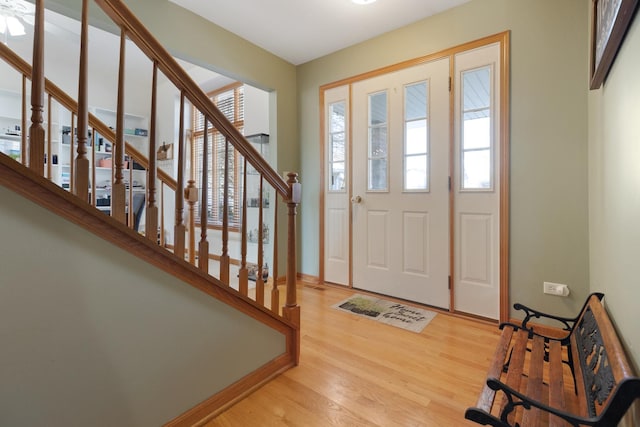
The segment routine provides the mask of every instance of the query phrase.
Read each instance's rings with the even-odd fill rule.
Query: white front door
[[[449,59],[445,58],[358,82],[352,86],[352,120],[353,165],[352,184],[353,287],[448,309],[450,302],[449,282],[450,268],[449,235],[449,153],[450,141],[449,76]]]
[[[324,90],[325,179],[323,197],[323,273],[326,281],[492,319],[500,319],[500,305],[508,299],[501,288],[508,275],[503,272],[508,266],[508,254],[501,269],[501,256],[508,253],[508,237],[501,238],[501,230],[508,230],[508,217],[500,210],[508,204],[508,168],[502,163],[509,151],[502,129],[509,124],[506,111],[508,84],[504,71],[507,64],[508,41],[501,35],[483,46],[457,50],[446,58],[407,67]]]

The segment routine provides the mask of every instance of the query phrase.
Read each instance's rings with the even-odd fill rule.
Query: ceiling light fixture
[[[374,3],[377,0],[352,0],[353,3],[360,5],[365,5]]]

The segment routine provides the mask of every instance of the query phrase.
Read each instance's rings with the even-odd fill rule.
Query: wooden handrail
[[[145,27],[122,1],[118,0],[94,0],[108,16],[125,31],[128,37],[153,61],[157,62],[159,70],[180,90],[185,93],[187,98],[232,144],[267,181],[279,194],[287,200],[291,199],[291,190],[286,181],[267,163],[263,161],[261,155],[212,103],[204,91],[199,87],[170,54]]]

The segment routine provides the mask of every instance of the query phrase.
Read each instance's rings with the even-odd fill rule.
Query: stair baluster
[[[274,205],[274,224],[273,237],[272,279],[271,302],[271,310],[278,315],[280,311],[280,298],[278,286],[278,215],[278,197],[276,196],[273,201]]]
[[[71,116],[70,131],[70,136],[69,161],[70,172],[69,183],[69,191],[75,194],[75,175],[76,171],[74,157],[75,146],[76,136],[77,116],[75,112],[72,112]]]
[[[242,205],[241,240],[241,257],[239,273],[239,292],[243,295],[248,296],[248,281],[247,258],[247,182],[247,165],[248,165],[246,157],[243,160],[243,170],[242,168],[243,175],[242,180],[243,184],[242,195]]]
[[[184,188],[184,136],[185,130],[184,125],[185,103],[184,92],[181,92],[180,101],[179,133],[178,144],[178,159],[177,186],[175,206],[174,248],[174,254],[182,260],[185,256],[185,236],[186,228],[184,222],[184,199],[185,195],[182,189]]]
[[[201,191],[202,195],[200,204],[201,210],[200,214],[201,232],[201,239],[199,245],[199,249],[198,266],[203,272],[208,273],[208,263],[209,245],[207,239],[208,209],[208,190],[209,170],[208,166],[209,158],[208,148],[209,144],[208,140],[209,132],[208,133],[209,125],[207,118],[205,116],[204,121],[204,130],[205,128],[203,143],[202,166],[202,187]]]
[[[81,37],[80,44],[79,75],[78,100],[78,139],[74,193],[83,200],[88,200],[89,192],[89,169],[90,165],[87,156],[88,122],[88,0],[83,0],[82,5]]]
[[[44,0],[36,0],[35,7],[34,37],[33,58],[31,97],[31,125],[29,131],[29,167],[40,175],[44,175],[44,157],[45,131],[43,127],[44,97]]]
[[[260,175],[258,197],[259,195],[258,210],[258,223],[257,258],[256,281],[256,300],[260,305],[264,305],[264,280],[263,276],[264,256],[264,213],[263,209],[264,193],[263,195],[264,187],[264,180],[262,174]]]
[[[189,207],[188,236],[189,240],[188,247],[188,262],[193,265],[196,265],[195,256],[195,205],[198,199],[198,192],[195,186],[195,180],[190,179],[186,188],[185,189],[185,197],[188,203]]]
[[[120,38],[119,64],[117,98],[116,119],[116,140],[113,149],[112,161],[114,169],[114,180],[112,185],[111,214],[114,218],[122,223],[125,223],[126,201],[126,188],[123,171],[124,165],[124,146],[125,142],[124,138],[125,86],[126,39],[126,31],[122,28]]]
[[[151,97],[151,111],[150,118],[149,141],[148,153],[149,165],[147,171],[147,196],[146,219],[145,225],[147,238],[155,242],[158,237],[158,209],[156,197],[157,161],[157,134],[156,130],[157,118],[157,62],[153,62],[152,84]]]
[[[229,278],[230,260],[228,251],[229,223],[228,219],[229,207],[228,201],[229,189],[229,141],[225,137],[224,163],[225,165],[224,169],[223,208],[222,216],[223,214],[222,223],[222,249],[219,263],[220,267],[220,279],[225,285],[229,286]]]
[[[47,121],[46,144],[46,175],[47,179],[51,180],[52,176],[52,170],[51,166],[52,162],[52,155],[51,157],[52,148],[52,98],[51,94],[47,94]]]

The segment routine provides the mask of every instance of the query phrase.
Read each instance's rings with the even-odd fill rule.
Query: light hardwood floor
[[[439,313],[420,334],[407,331],[331,308],[333,304],[353,294],[353,290],[313,285],[299,286],[299,301],[302,308],[301,347],[300,364],[276,378],[208,423],[206,427],[225,426],[301,426],[310,427],[341,426],[476,426],[463,418],[466,407],[475,405],[499,336],[498,326]]]

